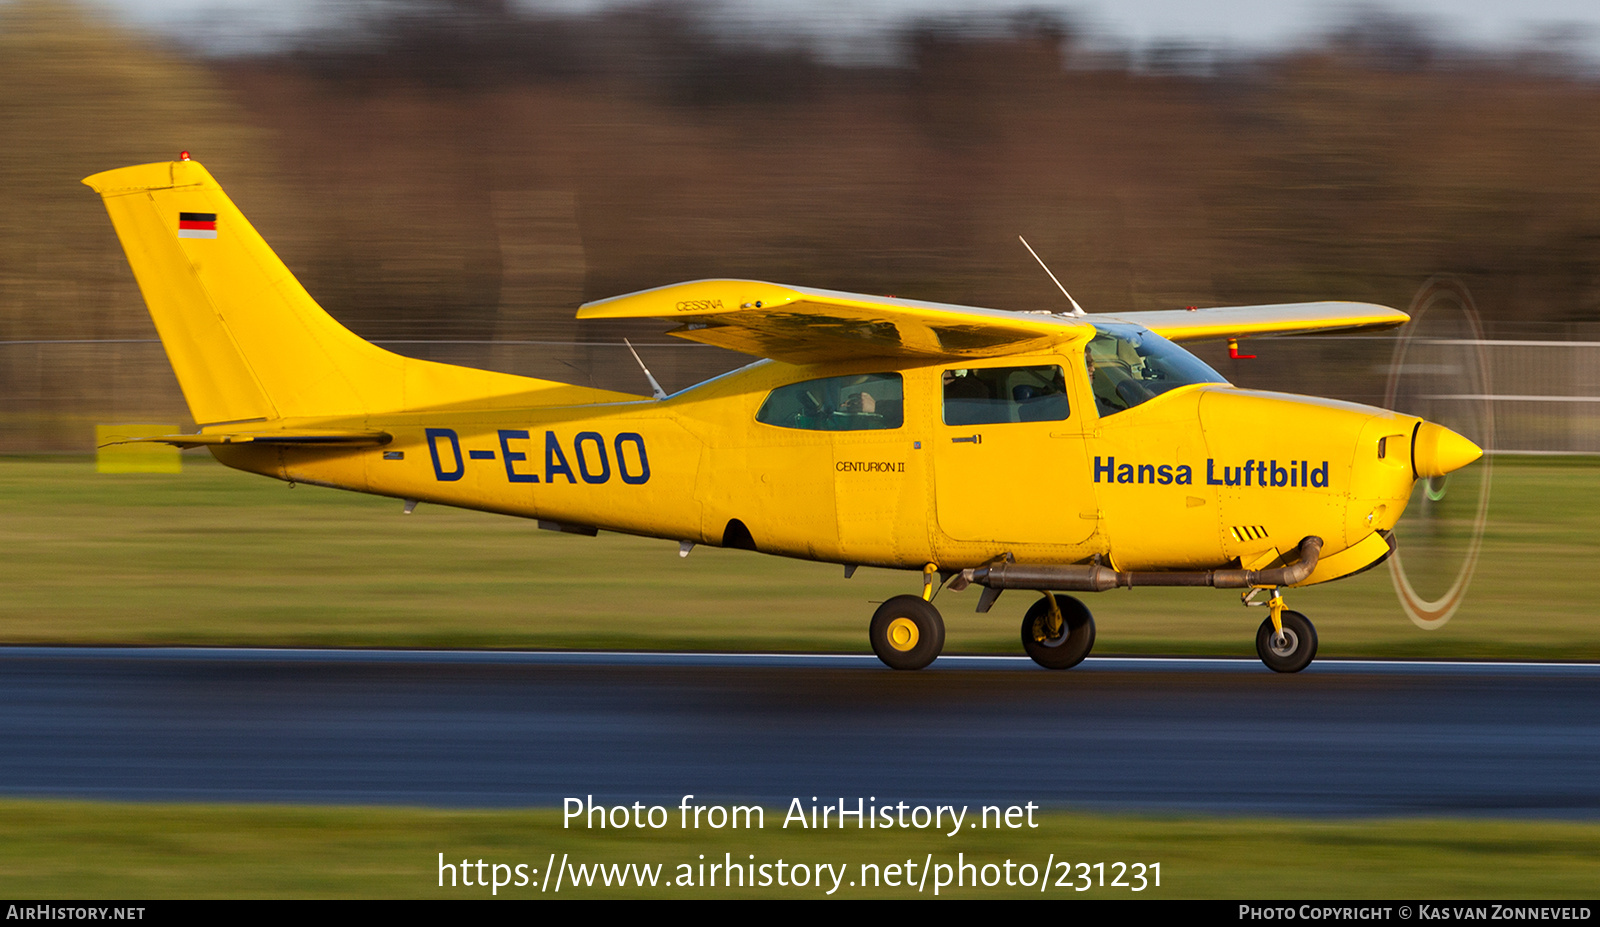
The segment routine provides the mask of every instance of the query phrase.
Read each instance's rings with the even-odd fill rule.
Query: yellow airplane
[[[102,196],[200,432],[138,439],[208,449],[222,464],[276,478],[420,501],[538,519],[539,527],[591,535],[600,529],[680,541],[680,554],[702,543],[845,565],[920,570],[922,592],[891,597],[871,617],[870,645],[888,667],[913,670],[933,662],[944,644],[944,622],[931,600],[938,588],[984,587],[976,609],[986,613],[1006,588],[1040,592],[1021,624],[1023,649],[1043,667],[1070,668],[1090,653],[1096,630],[1088,608],[1064,592],[1147,586],[1239,588],[1246,603],[1269,607],[1255,639],[1262,662],[1281,673],[1303,670],[1318,648],[1312,622],[1285,607],[1282,590],[1346,577],[1384,561],[1415,481],[1443,475],[1475,461],[1482,451],[1461,435],[1415,417],[1344,402],[1235,388],[1175,341],[1388,328],[1407,322],[1406,313],[1370,304],[1333,302],[1108,314],[1010,312],[740,280],[700,280],[584,304],[579,319],[657,318],[677,323],[671,334],[766,359],[677,393],[651,398],[402,357],[360,339],[319,308],[200,163],[182,159],[110,170],[83,181]]]

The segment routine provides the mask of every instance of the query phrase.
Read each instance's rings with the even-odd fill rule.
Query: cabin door
[[[1076,390],[1069,388],[1065,361],[1052,356],[1029,363],[1011,357],[1005,366],[951,367],[941,371],[941,409],[934,428],[937,521],[942,532],[955,540],[1017,544],[1075,544],[1085,542],[1097,528],[1097,507],[1086,457],[1082,422],[1087,417],[1074,401]]]

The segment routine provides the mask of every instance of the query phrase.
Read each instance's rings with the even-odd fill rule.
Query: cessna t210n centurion
[[[1177,343],[1261,335],[1394,328],[1409,316],[1383,306],[1337,302],[1102,314],[1001,311],[739,280],[699,280],[592,302],[578,310],[580,319],[658,318],[676,324],[671,334],[764,359],[675,394],[651,398],[402,357],[361,340],[318,307],[199,162],[183,159],[111,170],[84,180],[103,197],[199,431],[137,440],[206,448],[226,466],[291,481],[536,519],[542,526],[592,536],[598,529],[725,547],[826,562],[920,571],[921,590],[886,600],[870,620],[870,645],[888,667],[919,669],[939,656],[945,634],[934,591],[982,586],[976,610],[986,613],[1005,589],[1040,593],[1021,623],[1023,649],[1043,667],[1071,668],[1091,652],[1096,630],[1088,608],[1065,593],[1147,586],[1227,587],[1269,606],[1255,638],[1261,660],[1280,673],[1303,670],[1318,649],[1313,624],[1284,605],[1283,590],[1347,577],[1383,561],[1395,547],[1392,532],[1418,480],[1441,477],[1482,454],[1467,438],[1420,418],[1350,403],[1236,388]]]

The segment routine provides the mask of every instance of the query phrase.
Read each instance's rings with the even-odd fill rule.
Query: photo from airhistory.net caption
[[[1193,912],[1231,921],[1554,920],[1589,923],[1594,912],[1596,827],[1582,822],[1426,818],[1354,819],[1095,814],[1044,807],[1026,792],[985,801],[982,793],[950,801],[882,794],[793,794],[761,802],[733,794],[684,790],[680,792],[576,794],[537,808],[437,808],[9,801],[0,811],[0,920],[125,920],[176,917],[160,899],[308,901],[322,899],[469,901],[623,899],[1004,899],[1195,902]],[[149,903],[142,917],[123,911]]]
[[[574,834],[571,848],[552,846],[543,858],[451,854],[441,849],[436,856],[436,885],[447,897],[603,896],[611,892],[709,893],[721,897],[764,897],[775,893],[803,897],[1040,897],[1055,894],[1078,898],[1161,897],[1163,860],[1085,853],[1068,832],[1054,850],[1037,802],[980,804],[911,802],[868,796],[835,797],[795,796],[783,807],[717,802],[685,793],[674,806],[640,801],[612,803],[588,795],[564,797],[560,811],[561,830]],[[1450,919],[1442,905],[1376,906],[1345,903],[1306,906],[1240,905],[1236,915],[1243,920],[1331,920]],[[642,853],[633,860],[584,848],[583,838],[592,835],[664,838],[664,853]],[[1593,906],[1501,907],[1489,908],[1519,918],[1589,920]],[[892,847],[822,842],[866,834],[897,838]],[[753,845],[750,836],[781,835]]]
[[[773,857],[724,849],[721,854],[702,852],[678,862],[613,861],[599,862],[551,852],[545,860],[478,859],[438,856],[438,887],[476,887],[497,896],[502,890],[559,893],[564,889],[621,888],[742,889],[813,888],[822,896],[833,896],[845,889],[895,889],[937,897],[953,888],[1029,888],[1080,891],[1098,887],[1137,892],[1160,888],[1160,861],[1072,860],[1049,853],[1044,859],[970,858],[966,852],[942,849],[921,855],[861,860]],[[610,805],[595,802],[593,796],[565,798],[561,809],[564,829],[660,831],[671,829],[729,835],[774,827],[784,831],[897,830],[955,837],[967,829],[997,831],[1037,830],[1040,806],[1033,801],[1006,805],[879,803],[875,796],[827,800],[792,798],[780,820],[761,805],[704,804],[686,793],[675,807],[639,802]]]

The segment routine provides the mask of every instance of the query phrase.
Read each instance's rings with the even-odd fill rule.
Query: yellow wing
[[[670,335],[797,364],[862,357],[938,358],[995,356],[1041,349],[1055,343],[1083,337],[1084,328],[1098,322],[1123,322],[1141,325],[1176,342],[1280,334],[1386,329],[1403,324],[1410,318],[1403,312],[1369,303],[1329,302],[1096,314],[1077,316],[1044,312],[1015,312],[742,280],[700,280],[652,289],[584,304],[577,313],[580,319],[654,318],[680,323]]]
[[[669,334],[750,354],[793,363],[806,363],[862,357],[940,358],[1002,355],[1042,348],[1056,342],[1082,336],[1083,322],[1046,313],[1031,314],[741,280],[702,280],[647,290],[585,304],[578,310],[579,319],[658,318],[681,323]]]
[[[1270,335],[1305,334],[1387,329],[1405,324],[1410,318],[1405,312],[1370,303],[1330,301],[1322,302],[1093,314],[1088,319],[1107,322],[1127,322],[1143,326],[1172,341],[1190,341]]]

